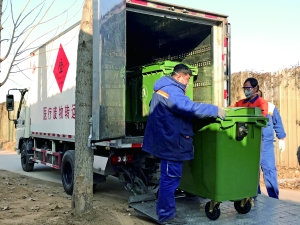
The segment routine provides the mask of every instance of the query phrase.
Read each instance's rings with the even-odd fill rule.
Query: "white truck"
[[[147,115],[143,114],[141,120],[137,115],[145,105],[143,101],[145,97],[151,98],[152,90],[143,85],[133,92],[128,77],[131,72],[159,62],[170,61],[183,62],[198,68],[198,73],[193,78],[193,100],[225,107],[228,105],[230,73],[230,26],[227,20],[227,16],[152,0],[94,0],[93,31],[93,93],[91,127],[91,134],[86,134],[87,142],[89,137],[90,147],[94,149],[94,183],[103,182],[110,175],[118,177],[124,184],[126,188],[136,194],[144,194],[153,187],[158,185],[159,175],[159,160],[141,150]],[[19,90],[21,94],[20,106],[16,118],[8,117],[15,122],[17,135],[16,150],[21,156],[21,163],[24,171],[32,171],[36,162],[61,170],[62,183],[65,191],[71,195],[73,191],[73,181],[75,141],[75,128],[76,108],[75,101],[77,48],[78,42],[79,22],[31,53],[30,66],[30,85],[25,89],[12,89],[7,92],[7,110],[12,111],[14,107],[14,91]],[[142,79],[150,74],[139,74],[134,79]]]

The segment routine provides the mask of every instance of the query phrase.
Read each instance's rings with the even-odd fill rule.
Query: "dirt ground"
[[[296,168],[290,168],[282,166],[277,166],[278,178],[279,188],[282,189],[291,189],[296,191],[300,191],[300,166]],[[263,183],[263,177],[261,174],[261,183]]]
[[[133,210],[128,208],[128,204],[126,200],[120,200],[119,198],[97,191],[94,195],[94,203],[93,201],[94,210],[90,213],[82,217],[76,217],[71,210],[71,197],[64,192],[61,184],[49,182],[2,170],[0,170],[0,225],[35,225],[39,224],[48,225],[83,225],[81,224],[98,225],[102,224],[109,225],[150,225],[154,223],[149,220],[141,219],[140,217],[136,216]]]
[[[37,224],[54,225],[77,225],[82,224],[97,225],[101,224],[118,225],[146,225],[155,224],[152,221],[136,216],[132,208],[128,208],[127,202],[116,197],[105,193],[96,192],[94,195],[94,211],[82,217],[76,217],[71,210],[71,198],[64,191],[61,184],[49,182],[17,174],[2,170],[0,170],[0,225],[33,225]],[[278,178],[280,188],[291,189],[296,191],[300,191],[300,167],[294,168],[278,167]]]

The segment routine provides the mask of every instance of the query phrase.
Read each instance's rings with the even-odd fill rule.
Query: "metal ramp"
[[[230,225],[237,224],[235,225],[253,224],[262,225],[260,224],[269,225],[280,225],[284,224],[293,225],[300,225],[300,204],[274,199],[260,194],[255,202],[255,206],[251,208],[250,212],[246,214],[240,214],[236,211],[232,202],[228,201],[220,204],[221,216],[216,220],[210,220],[205,213],[205,203],[211,200],[197,197],[192,197],[176,198],[176,211],[180,216],[184,216],[187,220],[187,225],[212,224],[217,225],[222,225],[226,224]],[[158,223],[156,212],[156,200],[151,200],[137,203],[129,203],[129,206],[135,209],[135,211],[141,218],[145,217],[149,218]]]

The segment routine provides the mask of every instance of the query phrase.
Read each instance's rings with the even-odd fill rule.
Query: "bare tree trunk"
[[[77,59],[76,91],[75,97],[76,109],[75,132],[75,157],[74,180],[74,187],[72,199],[72,207],[77,215],[80,215],[88,212],[92,210],[93,206],[92,202],[93,194],[93,151],[87,147],[87,142],[90,131],[89,126],[89,120],[92,114],[92,46],[93,42],[92,37],[93,33],[92,20],[92,0],[85,0],[82,16],[79,37]]]

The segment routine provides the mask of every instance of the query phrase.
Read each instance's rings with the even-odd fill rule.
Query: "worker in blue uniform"
[[[277,172],[275,160],[274,143],[274,132],[275,130],[276,136],[279,140],[279,148],[282,153],[285,149],[285,140],[286,134],[283,126],[281,117],[277,109],[273,103],[268,102],[268,110],[267,117],[269,120],[267,126],[263,128],[262,133],[261,156],[261,160],[260,165],[263,172],[264,180],[269,197],[278,199],[279,195],[279,192],[277,176]],[[261,90],[256,93],[263,98]],[[258,193],[261,194],[260,185],[258,187]]]
[[[211,117],[224,119],[226,115],[225,110],[215,105],[198,103],[191,100],[185,94],[188,82],[192,75],[192,71],[184,64],[181,63],[175,66],[171,76],[164,76],[154,83],[154,91],[150,105],[150,109],[143,141],[143,150],[151,154],[160,159],[160,180],[158,198],[156,207],[156,211],[158,216],[158,222],[162,224],[185,224],[187,220],[176,215],[175,204],[175,191],[179,185],[182,173],[183,161],[189,160],[193,159],[194,155],[192,138],[194,134],[192,126],[192,118],[200,118]]]

